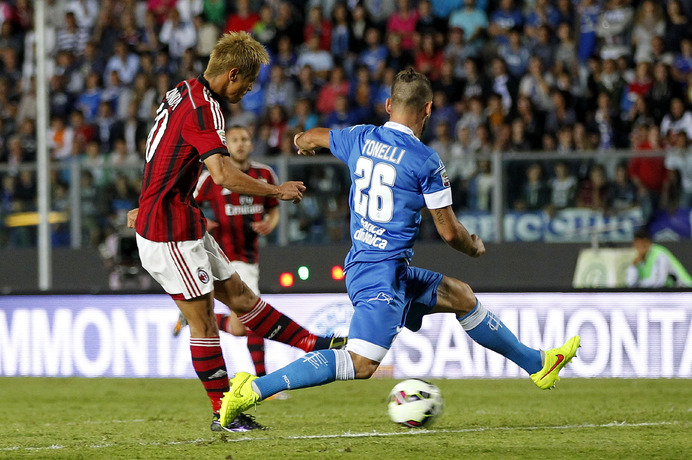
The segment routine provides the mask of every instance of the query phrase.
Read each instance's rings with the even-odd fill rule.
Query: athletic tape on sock
[[[471,312],[458,320],[464,330],[467,331],[474,329],[477,326],[484,320],[488,312],[479,300],[477,300],[477,304]]]
[[[352,358],[350,354],[347,350],[333,350],[335,358],[336,368],[336,374],[335,376],[336,380],[351,380],[355,379],[355,371],[354,364]]]

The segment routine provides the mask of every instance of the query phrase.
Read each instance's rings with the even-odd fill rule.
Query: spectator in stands
[[[451,156],[453,144],[453,140],[450,134],[450,125],[444,120],[439,119],[432,123],[433,133],[432,137],[428,145],[439,154],[440,158],[445,165],[447,165]]]
[[[274,65],[270,71],[270,80],[266,86],[265,99],[265,103],[267,107],[275,105],[280,105],[287,111],[291,111],[295,103],[296,90],[295,83],[290,79],[286,78],[284,71],[281,67]]]
[[[144,17],[144,24],[141,33],[141,40],[137,50],[140,53],[154,53],[160,48],[159,35],[161,29],[161,25],[157,21],[155,14],[151,11],[147,11]]]
[[[690,141],[685,131],[671,131],[669,136],[671,140],[670,147],[666,149],[665,166],[668,170],[677,171],[680,176],[680,188],[679,206],[688,209],[692,208],[692,150],[690,147]]]
[[[524,24],[524,17],[522,13],[516,6],[514,0],[500,0],[498,8],[491,13],[490,18],[490,24],[488,30],[491,36],[496,40],[498,44],[503,44],[507,42],[507,36],[509,31],[514,28],[523,28]]]
[[[562,23],[558,25],[556,35],[558,40],[558,44],[555,50],[554,61],[558,72],[563,71],[576,76],[578,75],[578,64],[577,45],[574,40],[572,33],[571,25],[567,23]]]
[[[385,66],[388,53],[386,46],[382,44],[380,31],[374,27],[370,27],[366,30],[365,39],[366,48],[358,55],[357,63],[360,65],[365,65],[368,69],[372,79],[379,79],[381,76]]]
[[[671,100],[675,97],[682,97],[682,93],[678,86],[673,80],[669,72],[669,68],[666,64],[659,62],[654,65],[653,70],[653,80],[651,89],[648,97],[650,101],[652,116],[655,123],[660,124],[670,107]]]
[[[114,146],[113,142],[114,140],[112,133],[113,127],[116,121],[111,104],[103,100],[99,105],[97,115],[93,122],[96,127],[97,133],[97,138],[103,151],[110,151]]]
[[[307,40],[304,48],[299,52],[296,64],[298,68],[302,68],[305,66],[310,66],[310,67],[317,77],[323,80],[327,78],[334,65],[333,58],[329,52],[320,48],[320,38],[319,34],[315,33]]]
[[[374,0],[363,0],[362,2],[366,9],[370,18],[380,30],[384,30],[385,27],[388,20],[395,12],[396,6],[396,2],[392,1]]]
[[[318,126],[319,122],[319,118],[312,108],[312,102],[306,98],[302,98],[296,101],[295,108],[292,116],[288,121],[287,128],[296,132],[301,132],[312,128]]]
[[[631,41],[634,46],[634,61],[638,63],[641,62],[650,62],[652,57],[651,48],[652,38],[665,35],[666,25],[663,8],[660,4],[651,0],[644,0],[639,6],[634,16]]]
[[[629,177],[626,163],[618,163],[615,170],[614,178],[610,183],[608,187],[607,200],[607,211],[610,213],[616,213],[629,210],[637,206],[637,190],[635,186],[632,182]]]
[[[531,54],[526,46],[522,42],[522,30],[516,26],[508,32],[508,42],[500,45],[498,51],[498,55],[503,59],[506,64],[508,71],[514,79],[518,80],[525,74],[528,67]]]
[[[628,166],[628,174],[637,189],[637,199],[642,209],[642,215],[645,222],[649,220],[658,209],[663,186],[668,174],[662,157],[647,157],[633,156],[630,160]],[[642,125],[636,127],[632,134],[633,138],[632,143],[633,149],[637,151],[659,151],[662,147],[659,128],[655,125]]]
[[[114,48],[114,54],[107,62],[103,75],[104,81],[110,78],[111,71],[117,71],[121,81],[125,84],[130,85],[133,81],[139,67],[139,60],[136,54],[129,52],[125,43],[121,41],[116,41]]]
[[[203,15],[206,21],[220,27],[225,23],[227,16],[227,5],[225,0],[203,0]]]
[[[308,42],[311,37],[316,36],[319,38],[319,49],[326,51],[331,51],[332,33],[332,25],[331,21],[324,17],[322,6],[316,5],[309,7],[306,20],[303,31],[304,37],[304,42]]]
[[[519,84],[519,95],[529,98],[534,107],[542,111],[547,112],[555,107],[551,98],[551,88],[550,83],[546,80],[543,69],[544,69],[541,59],[533,55],[528,62],[528,72],[523,75]]]
[[[682,99],[678,97],[671,98],[670,106],[670,110],[663,118],[661,122],[660,129],[662,135],[666,136],[669,131],[684,131],[687,135],[688,139],[692,139],[692,113],[686,109]]]
[[[302,43],[303,35],[303,25],[299,17],[295,12],[291,2],[287,0],[279,1],[275,21],[277,32],[277,37],[284,36],[284,35],[290,38],[294,47],[298,46]]]
[[[60,51],[64,50],[80,56],[90,38],[89,33],[89,29],[78,25],[74,12],[69,12],[65,13],[65,22],[63,27],[59,28],[56,32],[56,50]]]
[[[552,104],[552,109],[548,113],[545,120],[545,130],[553,135],[557,133],[562,126],[572,125],[577,122],[576,115],[573,109],[569,106],[566,93],[556,88],[555,88],[550,91],[550,96]],[[604,107],[604,109],[609,117],[610,115],[609,106],[607,111]]]
[[[388,19],[386,29],[387,34],[395,34],[401,36],[401,46],[403,50],[408,51],[414,49],[414,42],[416,27],[419,17],[418,11],[411,8],[410,0],[396,0],[396,11]]]
[[[536,37],[530,41],[528,46],[531,56],[535,56],[540,59],[544,69],[549,70],[553,69],[557,44],[550,28],[548,25],[540,25],[537,30]]]
[[[388,34],[386,38],[387,56],[384,65],[386,68],[401,69],[406,69],[415,65],[414,57],[412,51],[402,50],[401,43],[402,39],[400,35],[396,34]]]
[[[692,39],[687,37],[682,39],[679,45],[680,47],[680,52],[675,54],[672,70],[672,75],[674,80],[681,84],[686,84],[689,76],[692,75]]]
[[[447,18],[441,18],[434,15],[431,0],[419,0],[417,8],[417,12],[418,18],[415,26],[414,43],[419,40],[420,36],[427,34],[433,34],[435,37],[435,41],[438,46],[443,46],[445,41],[445,36],[447,33]]]
[[[312,101],[316,101],[321,88],[321,81],[316,77],[315,73],[310,65],[305,65],[300,67],[298,74],[298,86],[296,96],[296,98],[306,98]]]
[[[604,166],[600,164],[595,164],[590,167],[588,178],[584,179],[579,185],[576,197],[576,206],[582,208],[588,208],[595,211],[605,211],[607,204],[608,185],[606,173]]]
[[[551,4],[550,0],[535,0],[533,7],[526,15],[526,21],[525,28],[526,36],[534,40],[535,38],[539,27],[546,25],[551,28],[555,29],[557,26],[560,19],[560,16],[557,10]]]
[[[677,51],[680,43],[684,37],[690,37],[690,23],[682,8],[679,0],[669,0],[666,6],[667,18],[668,20],[663,37],[666,50],[673,52]]]
[[[502,105],[503,108],[506,112],[510,110],[517,95],[518,91],[518,82],[507,72],[507,68],[505,62],[501,58],[497,57],[492,59],[491,68],[492,79],[491,82],[491,87],[493,92],[501,97]]]
[[[603,59],[615,59],[620,56],[629,54],[629,40],[634,14],[632,7],[628,5],[628,0],[607,0],[605,3],[605,8],[600,14],[596,31],[597,35],[600,39],[600,54]]]
[[[550,213],[573,206],[574,204],[577,188],[577,181],[574,175],[570,171],[568,163],[564,161],[556,161],[553,166],[554,176],[549,180],[550,196]]]
[[[163,24],[159,34],[159,41],[163,44],[167,46],[171,59],[178,63],[187,49],[192,48],[196,45],[197,35],[192,22],[182,20],[177,9],[172,9],[169,13],[167,18]]]
[[[541,211],[551,204],[551,192],[543,177],[543,168],[539,162],[532,162],[526,169],[526,179],[522,188],[522,192],[520,198],[514,202],[513,208],[518,211]]]
[[[102,100],[102,94],[103,90],[100,84],[100,75],[93,73],[89,73],[86,78],[86,83],[85,90],[79,95],[75,105],[77,109],[81,111],[86,121],[90,123],[94,121],[98,112],[98,107]]]
[[[324,127],[331,129],[339,129],[353,125],[358,123],[354,113],[350,111],[348,99],[346,95],[338,95],[336,98],[334,110],[324,119]]]
[[[345,76],[345,72],[344,68],[340,66],[337,66],[331,71],[329,80],[320,90],[316,105],[317,112],[322,115],[326,115],[330,113],[334,110],[336,98],[339,95],[347,95],[349,92],[349,83]]]
[[[337,59],[340,64],[343,64],[349,57],[350,30],[349,23],[349,15],[347,7],[345,3],[340,1],[341,2],[336,3],[332,11],[332,28],[330,49],[333,56]]]
[[[66,80],[64,76],[58,75],[54,75],[49,82],[49,110],[51,115],[66,117],[73,108],[74,100],[73,96],[66,90]]]
[[[50,126],[47,137],[47,144],[51,157],[56,160],[65,160],[72,156],[73,152],[74,132],[71,126],[67,125],[65,120],[60,116],[52,115],[50,122]]]

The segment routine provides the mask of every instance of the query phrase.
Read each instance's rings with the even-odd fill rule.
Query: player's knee
[[[475,294],[469,284],[457,279],[448,277],[444,277],[443,281],[438,292],[438,296],[442,295],[449,304],[449,307],[459,313],[466,313],[472,310],[476,303],[476,299]]]
[[[355,379],[367,379],[371,377],[375,372],[379,366],[380,363],[369,359],[351,352],[351,356],[353,361],[355,372]]]

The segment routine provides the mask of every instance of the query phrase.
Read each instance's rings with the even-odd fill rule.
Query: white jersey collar
[[[395,122],[391,121],[387,121],[383,126],[387,128],[393,129],[410,135],[416,139],[419,140],[419,139],[408,126]]]

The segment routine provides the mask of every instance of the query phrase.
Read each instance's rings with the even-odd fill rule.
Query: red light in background
[[[331,270],[331,276],[333,280],[340,280],[344,279],[344,271],[342,267],[337,265],[338,266],[333,266]]]
[[[293,286],[294,282],[294,278],[293,274],[288,272],[285,272],[281,274],[279,278],[279,282],[282,287],[289,287]]]

